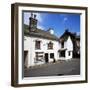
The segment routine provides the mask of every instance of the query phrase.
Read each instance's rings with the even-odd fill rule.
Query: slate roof
[[[50,32],[42,30],[37,28],[35,31],[31,31],[30,33],[28,28],[28,32],[24,32],[24,35],[33,37],[37,37],[42,38],[54,40],[58,41],[60,39],[58,37],[53,34],[50,34]]]
[[[64,34],[58,39],[60,40],[58,41],[63,42],[67,40],[69,36],[71,37],[72,41],[74,41],[76,37],[76,34],[74,33],[72,33],[67,30],[65,30]]]

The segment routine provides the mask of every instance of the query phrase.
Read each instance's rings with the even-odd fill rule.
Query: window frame
[[[35,50],[41,49],[41,41],[37,40],[35,42]],[[40,42],[39,43],[39,44],[36,43]]]
[[[53,43],[50,41],[48,44],[48,50],[54,49],[53,48]]]

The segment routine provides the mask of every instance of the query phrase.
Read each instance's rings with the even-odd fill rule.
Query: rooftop
[[[69,32],[69,31],[70,30],[66,29],[62,36],[59,38],[60,42],[63,42],[67,40],[68,38],[68,36],[70,36],[72,40],[73,41],[78,39],[79,40],[80,40],[80,36],[77,36],[76,33]]]
[[[30,33],[29,28],[29,26],[28,25],[24,25],[24,30],[25,28],[24,35],[33,37],[37,37],[42,38],[54,40],[58,41],[60,39],[58,37],[53,34],[52,33],[51,35],[49,31],[42,30],[37,28],[35,31],[31,31]]]

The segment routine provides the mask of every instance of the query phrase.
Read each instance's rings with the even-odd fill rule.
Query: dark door
[[[61,57],[65,57],[65,51],[61,51],[60,55],[61,53]]]
[[[48,63],[48,53],[45,53],[45,62]]]
[[[24,51],[24,66],[25,64],[25,63],[28,59],[28,51]]]

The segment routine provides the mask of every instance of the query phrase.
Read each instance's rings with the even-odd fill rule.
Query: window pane
[[[35,49],[40,49],[40,41],[36,41],[35,44]]]
[[[48,49],[53,49],[53,44],[54,43],[50,42],[48,44]]]
[[[50,53],[50,58],[54,58],[54,53]]]

